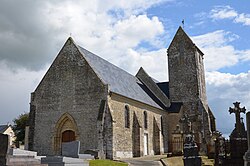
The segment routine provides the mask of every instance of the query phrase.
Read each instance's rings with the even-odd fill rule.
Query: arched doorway
[[[54,141],[53,139],[54,145],[53,144],[54,150],[54,154],[57,155],[61,155],[61,148],[62,142],[69,142],[77,140],[79,140],[79,134],[76,123],[73,117],[68,113],[64,113],[59,119],[56,124],[55,128],[54,137]]]

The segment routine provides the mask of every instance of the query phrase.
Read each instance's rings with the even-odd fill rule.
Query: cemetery
[[[141,66],[136,75],[131,74],[99,56],[78,45],[71,36],[66,41],[37,87],[30,95],[30,111],[26,115],[26,120],[21,129],[25,132],[22,139],[17,138],[16,126],[6,125],[0,125],[0,166],[110,166],[114,165],[135,166],[139,165],[148,166],[162,165],[166,166],[250,166],[250,112],[236,100],[228,110],[224,110],[228,116],[235,116],[234,128],[228,138],[216,128],[215,116],[208,103],[206,90],[205,71],[203,60],[205,55],[195,44],[192,39],[184,30],[184,19],[167,49],[168,81],[161,82],[151,77]]]
[[[213,166],[250,166],[250,112],[247,112],[246,108],[240,106],[240,102],[235,102],[233,108],[229,108],[229,114],[235,114],[235,127],[231,133],[228,140],[223,135],[219,131],[214,139],[214,151],[207,157],[214,161]],[[66,142],[62,144],[62,155],[58,156],[38,156],[37,152],[14,148],[10,146],[10,136],[6,134],[0,134],[0,165],[3,166],[87,166],[93,161],[97,159],[93,155],[89,154],[79,154],[80,145],[80,141],[76,141]],[[173,156],[181,156],[183,161],[182,161],[184,166],[199,166],[204,165],[204,156],[202,157],[199,153],[199,148],[194,140],[194,132],[192,129],[192,122],[187,114],[185,114],[180,118],[181,126],[177,126],[175,133],[179,136],[180,140],[179,142],[180,146],[176,146],[174,153],[170,155],[162,156],[162,158],[176,158]],[[246,112],[246,129],[244,123],[242,113],[244,115]],[[161,164],[167,164],[163,159]],[[99,162],[107,162],[109,161],[101,160]],[[119,163],[122,165],[127,165],[124,163]]]

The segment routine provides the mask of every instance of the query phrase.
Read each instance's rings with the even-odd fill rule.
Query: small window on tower
[[[125,105],[125,113],[124,111],[125,117],[124,115],[125,119],[125,127],[128,128],[130,127],[130,115],[129,106],[127,105]]]

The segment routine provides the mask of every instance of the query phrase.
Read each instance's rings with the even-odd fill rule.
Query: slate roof
[[[158,86],[167,97],[169,98],[169,82],[160,82],[156,83]]]
[[[139,81],[139,79],[118,67],[103,59],[98,56],[79,46],[78,45],[79,50],[98,76],[103,82],[104,83],[110,85],[110,91],[121,95],[141,102],[152,106],[157,108],[162,109],[143,89],[139,86],[139,84],[143,84]]]
[[[183,104],[182,102],[171,102],[171,106],[170,107],[166,109],[169,113],[179,113]]]
[[[154,97],[158,99],[158,102],[159,100],[161,104],[160,106],[165,109],[166,108],[170,106],[170,101],[169,99],[165,94],[159,87],[160,86],[157,86],[156,82],[147,74],[145,70],[141,67],[137,73],[136,76],[147,88],[150,92],[151,91],[154,96]],[[156,103],[159,105],[159,104],[157,101]],[[164,107],[161,106],[163,105]]]
[[[6,132],[4,131],[10,126],[6,125],[0,125],[0,133]]]

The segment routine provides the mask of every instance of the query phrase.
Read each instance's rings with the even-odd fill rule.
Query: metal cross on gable
[[[240,126],[241,122],[240,113],[244,113],[246,112],[246,108],[245,107],[241,108],[240,107],[240,102],[234,102],[236,103],[232,103],[234,104],[234,108],[229,107],[229,110],[230,114],[233,113],[235,113],[236,122],[236,126],[235,126],[237,131],[240,132]]]

